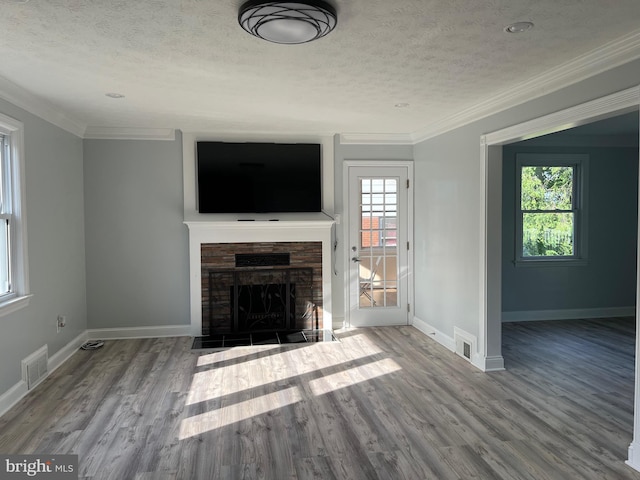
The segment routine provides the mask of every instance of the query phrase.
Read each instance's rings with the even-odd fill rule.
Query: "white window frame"
[[[4,316],[27,306],[31,297],[29,286],[28,267],[25,196],[24,153],[24,126],[22,122],[0,113],[0,132],[9,141],[8,156],[5,160],[8,173],[4,178],[5,186],[8,190],[8,200],[10,204],[10,210],[6,216],[9,220],[10,238],[9,237],[10,249],[9,257],[10,270],[9,274],[11,281],[9,293],[0,296],[0,317]]]
[[[515,198],[516,202],[515,215],[515,266],[587,266],[587,247],[588,243],[587,216],[587,193],[589,156],[585,154],[553,154],[519,153],[516,157],[516,193]],[[521,200],[522,166],[543,166],[574,167],[573,190],[574,238],[574,254],[570,256],[523,256],[523,214]]]

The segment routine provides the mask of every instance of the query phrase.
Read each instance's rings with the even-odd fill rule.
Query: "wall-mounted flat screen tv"
[[[321,144],[283,143],[243,143],[202,141],[197,143],[197,165],[198,209],[199,213],[271,213],[294,212],[321,212],[322,190]]]

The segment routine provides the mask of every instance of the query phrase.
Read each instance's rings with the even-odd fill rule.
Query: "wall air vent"
[[[33,388],[48,376],[48,350],[47,345],[45,345],[24,359],[22,361],[22,380],[26,383],[29,390]]]
[[[470,360],[471,358],[471,346],[468,342],[464,342],[463,340],[463,356],[468,359]]]
[[[475,336],[461,329],[454,327],[455,352],[462,357],[471,362],[473,361],[472,356],[475,350],[476,340]]]

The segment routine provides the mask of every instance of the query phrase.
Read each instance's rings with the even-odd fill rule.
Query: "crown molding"
[[[498,131],[489,133],[481,137],[481,144],[486,145],[500,145],[517,141],[521,141],[562,131],[637,109],[640,97],[640,87],[635,87],[618,92],[569,108],[502,129]]]
[[[158,140],[175,141],[175,129],[165,128],[109,127],[102,127],[90,126],[86,128],[83,138],[88,139],[130,140]]]
[[[409,134],[414,144],[439,135],[531,100],[561,89],[603,72],[640,58],[640,30],[638,30],[578,57],[553,69],[549,70],[499,94],[416,132]]]
[[[638,148],[639,144],[638,134],[589,135],[577,135],[569,134],[558,137],[554,135],[544,135],[526,140],[524,145],[534,147],[578,147],[601,148]]]
[[[0,76],[0,98],[78,137],[85,139],[120,139],[143,140],[175,140],[175,130],[167,128],[133,128],[88,126],[77,120],[71,118],[60,109],[5,78]]]
[[[82,122],[71,118],[65,114],[58,108],[14,83],[0,76],[0,98],[60,128],[79,137],[83,137],[86,127]]]
[[[410,134],[366,134],[348,133],[346,134],[340,134],[340,143],[344,145],[352,144],[353,145],[359,145],[363,144],[370,145],[412,145],[415,143]]]

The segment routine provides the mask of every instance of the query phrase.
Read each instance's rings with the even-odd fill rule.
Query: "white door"
[[[348,166],[348,196],[349,262],[348,321],[351,326],[404,325],[409,323],[409,211],[409,166]]]

